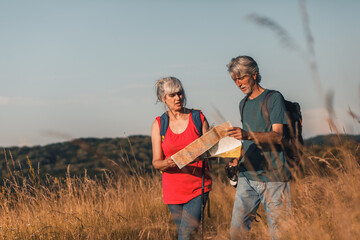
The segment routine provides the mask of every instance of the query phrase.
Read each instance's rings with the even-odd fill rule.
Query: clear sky
[[[171,75],[179,78],[183,83],[188,99],[188,107],[202,109],[210,123],[220,124],[215,108],[235,126],[240,126],[238,105],[243,95],[236,87],[227,72],[226,65],[233,56],[249,55],[255,58],[259,64],[263,87],[280,90],[287,99],[301,103],[303,115],[304,137],[329,133],[324,95],[319,93],[307,63],[299,52],[286,47],[274,30],[260,25],[250,19],[248,15],[253,14],[270,19],[285,29],[293,41],[305,52],[307,48],[299,1],[235,0],[198,0],[106,1],[52,0],[14,1],[0,0],[0,146],[42,145],[82,137],[122,137],[135,134],[150,135],[151,124],[164,110],[162,103],[157,104],[153,86],[157,78]],[[360,116],[360,49],[358,45],[360,41],[360,1],[313,0],[305,2],[314,41],[315,58],[318,65],[321,87],[325,93],[333,91],[334,96],[333,103],[336,114],[335,120],[341,132],[360,134],[359,124],[347,114],[348,107]]]

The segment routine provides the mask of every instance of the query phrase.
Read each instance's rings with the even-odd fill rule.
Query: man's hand
[[[248,140],[249,138],[249,133],[246,131],[238,127],[232,127],[227,130],[227,135],[231,137],[233,137],[239,140]]]

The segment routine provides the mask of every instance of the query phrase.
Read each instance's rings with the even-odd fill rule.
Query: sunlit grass
[[[152,174],[112,176],[105,175],[103,179],[91,179],[87,177],[80,178],[72,177],[69,172],[64,178],[56,178],[49,176],[45,179],[40,181],[35,170],[31,168],[27,173],[12,173],[5,179],[0,192],[0,239],[176,239],[176,229],[166,205],[162,201],[161,174],[157,173]],[[292,213],[280,223],[281,239],[360,239],[360,195],[359,191],[360,171],[356,148],[353,143],[351,148],[345,144],[339,147],[323,149],[317,156],[312,154],[316,152],[312,147],[306,151],[304,159],[305,176],[297,178],[291,182],[292,194]],[[229,228],[235,191],[225,179],[221,170],[218,175],[213,167],[213,189],[210,195],[210,218],[206,208],[205,215],[205,239],[229,239]],[[264,211],[260,208],[259,212],[261,217],[256,217],[260,222],[254,222],[250,234],[250,239],[266,239],[268,235]]]

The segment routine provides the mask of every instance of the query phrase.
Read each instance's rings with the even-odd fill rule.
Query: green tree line
[[[45,146],[1,148],[0,157],[0,167],[1,165],[0,177],[4,178],[9,176],[9,171],[28,171],[30,166],[42,176],[48,174],[52,176],[64,177],[67,172],[68,166],[71,175],[83,176],[86,173],[90,177],[99,176],[104,173],[113,174],[132,174],[134,169],[150,172],[154,171],[151,161],[152,157],[151,141],[150,136],[136,135],[125,138],[85,138],[75,139],[71,141],[51,144]],[[324,157],[338,157],[336,147],[340,145],[345,145],[357,152],[360,140],[360,135],[326,135],[310,138],[305,141],[306,151],[317,156]]]
[[[122,174],[131,174],[131,169],[141,166],[146,171],[152,171],[151,164],[152,153],[151,146],[151,140],[149,136],[136,135],[125,138],[81,138],[70,141],[46,145],[47,146],[21,147],[16,147],[4,148],[0,154],[1,178],[8,177],[9,171],[27,171],[29,168],[29,160],[32,167],[42,175],[47,174],[54,176],[64,177],[69,165],[70,174],[80,176],[86,174],[91,177],[107,172]]]

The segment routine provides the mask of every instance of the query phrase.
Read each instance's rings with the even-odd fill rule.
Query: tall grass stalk
[[[31,167],[26,173],[12,172],[9,177],[4,179],[0,192],[0,239],[176,239],[176,229],[166,205],[162,201],[161,173],[143,174],[117,175],[108,174],[102,179],[92,179],[86,176],[79,178],[71,175],[70,170],[63,179],[48,176],[44,179],[39,179]],[[360,181],[359,154],[353,144],[344,144],[340,146],[326,149],[314,156],[315,148],[306,148],[304,158],[304,175],[291,181],[292,197],[292,209],[290,214],[280,222],[281,239],[360,239],[360,196],[358,185]],[[210,195],[211,218],[205,213],[205,239],[229,239],[229,229],[235,190],[227,181],[221,173],[217,174],[213,171],[213,189]],[[260,208],[258,219],[253,223],[249,239],[267,239],[268,235],[265,212]]]

